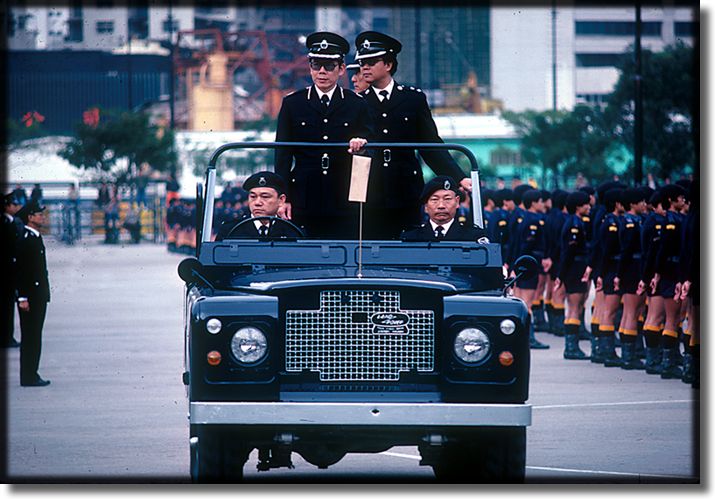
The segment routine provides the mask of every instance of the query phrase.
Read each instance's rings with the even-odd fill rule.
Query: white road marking
[[[681,479],[693,479],[694,477],[679,475],[656,474],[627,472],[622,472],[599,470],[593,470],[575,469],[551,467],[531,466],[526,466],[527,469],[542,471],[551,471],[572,473],[591,474],[640,477],[660,478]],[[417,455],[413,455],[387,451],[380,453],[383,455],[415,460],[420,460],[421,456]]]
[[[532,409],[541,409],[564,408],[594,407],[609,406],[643,405],[645,405],[679,403],[689,403],[696,402],[696,400],[690,399],[685,399],[681,400],[667,400],[645,401],[614,402],[602,403],[567,404],[559,405],[552,405],[532,406]]]

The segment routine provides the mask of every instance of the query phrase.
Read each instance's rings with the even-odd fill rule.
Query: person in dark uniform
[[[501,248],[502,261],[505,265],[509,251],[509,244],[508,221],[509,215],[515,209],[513,192],[509,189],[504,188],[497,191],[495,195],[495,209],[489,217],[488,230],[488,236],[491,242],[500,244]]]
[[[327,32],[316,32],[307,37],[308,58],[313,85],[286,96],[283,100],[277,122],[276,141],[320,142],[345,143],[348,150],[309,148],[277,148],[275,152],[275,170],[289,185],[283,216],[306,228],[311,235],[320,238],[357,238],[358,205],[348,201],[351,172],[351,154],[360,151],[373,134],[368,108],[363,98],[352,91],[338,86],[337,81],[345,72],[344,58],[349,50],[349,43],[339,35]]]
[[[375,126],[376,142],[442,143],[424,93],[419,89],[397,83],[393,78],[398,66],[397,55],[403,47],[399,41],[385,34],[373,31],[359,33],[355,41],[358,54],[356,58],[361,66],[361,74],[370,87],[362,93],[368,105]],[[365,234],[368,239],[394,239],[404,227],[419,223],[419,202],[424,183],[421,165],[413,149],[375,149],[370,175],[365,215]],[[447,151],[423,150],[418,153],[436,175],[450,177],[456,180],[461,188],[468,192],[472,190],[471,181]]]
[[[357,60],[350,64],[346,65],[346,70],[349,76],[355,92],[360,93],[367,89],[370,86],[365,81],[361,73],[361,68]]]
[[[636,354],[636,346],[639,339],[638,317],[642,310],[645,297],[637,294],[638,284],[640,277],[640,261],[642,257],[641,242],[641,235],[642,215],[646,209],[645,193],[642,189],[630,188],[625,190],[623,197],[625,212],[619,235],[619,258],[614,279],[614,289],[622,293],[623,301],[623,313],[619,327],[619,332],[621,336],[621,367],[627,370],[646,368]]]
[[[17,298],[20,320],[22,340],[20,348],[20,381],[22,386],[47,386],[51,382],[41,378],[38,373],[41,352],[42,332],[48,303],[50,299],[50,290],[47,267],[45,249],[40,231],[45,224],[45,207],[34,201],[30,201],[18,214],[26,224],[25,231],[18,244],[16,261],[17,265],[16,282]]]
[[[582,219],[589,214],[590,206],[588,194],[580,191],[576,191],[569,194],[566,200],[566,205],[569,216],[563,226],[560,239],[560,266],[554,286],[557,290],[562,284],[566,291],[568,307],[564,322],[565,332],[565,349],[563,355],[565,359],[585,360],[590,358],[578,347],[579,335],[580,316],[585,303],[590,284],[589,277],[586,272],[588,251],[586,229]]]
[[[680,273],[679,285],[675,289],[681,292],[676,296],[676,300],[685,301],[687,306],[689,337],[689,348],[686,352],[686,357],[683,364],[683,374],[682,381],[691,384],[692,388],[699,389],[700,385],[700,319],[699,315],[700,301],[699,263],[700,259],[699,220],[699,182],[693,181],[689,188],[690,208],[684,222],[679,269]]]
[[[546,223],[547,254],[552,261],[545,290],[545,306],[551,333],[560,336],[564,336],[565,292],[563,287],[557,290],[554,289],[554,284],[560,264],[560,238],[563,225],[568,216],[565,205],[568,194],[565,190],[555,189],[552,194],[552,207],[547,214]]]
[[[267,171],[262,171],[252,175],[245,180],[243,187],[248,193],[248,202],[250,215],[246,215],[240,220],[227,220],[219,228],[216,241],[224,240],[228,236],[238,238],[270,239],[293,238],[301,235],[289,225],[278,221],[266,219],[258,219],[250,223],[243,224],[234,229],[240,221],[249,219],[253,217],[264,217],[277,216],[286,199],[286,188],[284,180],[277,174]]]
[[[552,263],[547,254],[545,225],[542,217],[544,210],[543,194],[541,190],[533,189],[524,193],[522,197],[522,203],[525,209],[523,221],[519,224],[514,242],[514,253],[516,257],[527,255],[534,257],[541,264],[540,272],[529,279],[520,279],[515,286],[515,296],[525,303],[532,317],[529,339],[531,349],[548,349],[549,345],[543,344],[536,339],[534,334],[535,324],[533,307],[536,297],[540,275],[549,271]]]
[[[523,202],[523,195],[526,192],[534,188],[527,184],[520,184],[513,189],[513,195],[515,207],[509,215],[507,229],[509,233],[509,239],[512,243],[508,246],[510,247],[506,262],[509,269],[515,260],[519,255],[516,254],[516,247],[513,243],[516,239],[516,235],[519,229],[520,224],[523,222],[526,212]]]
[[[679,212],[685,202],[685,191],[680,185],[673,184],[662,187],[661,192],[663,206],[666,210],[665,223],[659,248],[655,258],[654,267],[654,274],[650,282],[651,291],[664,299],[665,311],[665,323],[661,339],[662,355],[660,376],[664,379],[682,378],[682,371],[676,362],[676,358],[679,342],[678,325],[680,321],[680,303],[675,301],[675,290],[678,278],[682,238],[683,217]]]
[[[420,200],[429,219],[426,223],[402,232],[400,239],[404,241],[474,241],[485,244],[489,242],[486,231],[469,223],[464,223],[455,219],[461,194],[457,183],[449,176],[437,176],[425,184]]]
[[[16,215],[21,207],[20,203],[11,193],[3,197],[3,213],[0,217],[0,272],[3,276],[0,291],[0,325],[1,329],[0,344],[1,348],[19,347],[20,343],[14,338],[14,323],[15,293],[14,285],[16,272],[16,258],[18,241],[24,233],[24,224]]]
[[[620,367],[621,361],[615,350],[615,316],[621,300],[621,291],[615,287],[614,280],[617,276],[618,262],[620,258],[620,233],[622,229],[622,216],[624,212],[623,189],[615,188],[607,191],[603,196],[602,201],[606,210],[606,214],[598,225],[599,229],[594,236],[593,245],[600,250],[594,253],[598,258],[591,262],[593,273],[596,277],[596,290],[602,292],[603,296],[598,317],[597,328],[592,331],[592,343],[591,362],[603,364],[607,367]]]

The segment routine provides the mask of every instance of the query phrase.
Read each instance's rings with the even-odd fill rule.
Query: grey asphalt
[[[40,373],[53,383],[47,388],[19,387],[18,349],[6,350],[7,433],[9,482],[185,482],[189,480],[187,401],[181,379],[184,357],[182,284],[175,270],[183,256],[167,252],[164,246],[151,244],[108,246],[91,237],[72,247],[47,240],[52,297],[46,320]],[[581,361],[565,361],[561,356],[564,340],[539,332],[538,339],[551,345],[549,350],[532,351],[532,372],[529,401],[533,406],[533,424],[528,430],[527,482],[590,483],[693,483],[701,476],[697,464],[699,392],[677,380],[665,380],[639,372],[604,367]],[[295,469],[255,472],[255,451],[245,469],[248,482],[378,482],[421,483],[435,481],[430,468],[420,467],[416,447],[403,447],[380,454],[352,454],[328,470],[319,470],[294,454]]]

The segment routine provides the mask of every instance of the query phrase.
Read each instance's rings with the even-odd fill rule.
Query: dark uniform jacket
[[[588,253],[587,243],[588,241],[586,228],[582,219],[576,215],[568,215],[561,232],[560,243],[560,258],[558,276],[563,282],[568,277],[570,272],[575,277],[580,277],[585,269],[587,263]]]
[[[545,222],[541,214],[525,211],[523,220],[517,228],[513,254],[515,259],[522,255],[530,255],[537,259],[540,266],[541,260],[547,257],[546,234]]]
[[[440,240],[451,241],[472,241],[476,242],[481,238],[487,237],[486,231],[476,226],[464,223],[455,220],[442,238],[438,239],[435,234],[429,221],[417,227],[403,231],[399,239],[405,241],[436,241]]]
[[[642,279],[647,284],[652,278],[655,271],[655,258],[659,249],[661,241],[662,233],[665,224],[666,218],[654,212],[647,216],[642,228],[641,237],[641,247],[643,250],[642,267],[641,271]]]
[[[19,219],[14,216],[12,221],[4,214],[0,212],[0,273],[2,274],[3,288],[9,288],[14,284],[15,263],[18,241],[24,232],[24,228],[16,223]]]
[[[249,222],[245,223],[231,233],[231,238],[236,238],[267,239],[272,240],[286,238],[295,238],[300,236],[290,225],[279,222],[272,221],[268,229],[267,236],[262,237],[253,222]],[[236,225],[244,220],[248,220],[251,216],[244,216],[242,220],[235,221],[231,220],[221,224],[216,237],[217,241],[225,239]]]
[[[636,268],[640,270],[642,257],[641,246],[641,216],[625,213],[619,234],[620,258],[617,265],[617,276],[622,279],[630,269]]]
[[[620,255],[620,245],[619,234],[622,222],[621,217],[608,212],[598,225],[598,231],[595,236],[593,243],[592,259],[590,265],[592,268],[592,276],[599,277],[603,277],[616,272]]]
[[[523,222],[526,212],[526,210],[517,205],[514,210],[509,215],[507,228],[509,235],[509,251],[507,255],[506,262],[510,267],[518,256],[515,254],[517,249],[515,243],[520,224]]]
[[[28,298],[29,302],[38,301],[50,302],[50,290],[46,260],[45,253],[45,247],[41,235],[35,235],[27,226],[23,235],[18,242],[17,255],[17,267],[16,282],[17,296]]]
[[[345,215],[350,207],[348,196],[351,173],[352,155],[346,151],[351,138],[365,138],[370,142],[374,136],[367,105],[363,98],[350,90],[336,87],[326,112],[320,102],[315,87],[311,86],[288,95],[283,100],[277,121],[276,141],[299,142],[321,142],[344,143],[345,147],[341,149],[331,148],[277,148],[275,152],[275,172],[283,177],[288,185],[288,200],[294,208],[310,216]]]
[[[568,215],[561,210],[554,208],[546,215],[546,230],[547,252],[546,256],[552,260],[552,267],[554,271],[551,276],[555,276],[561,256],[560,253],[560,248],[561,232]]]
[[[509,243],[508,222],[509,212],[502,208],[495,208],[489,216],[489,222],[487,226],[487,230],[490,241],[501,245],[501,249],[502,261],[506,261],[509,248]]]
[[[369,107],[375,130],[375,142],[410,142],[443,143],[439,135],[425,96],[421,90],[395,83],[389,99],[382,103],[371,86],[362,93]],[[375,208],[398,208],[405,209],[416,208],[421,204],[419,200],[424,184],[421,166],[414,151],[406,149],[378,149],[374,152],[368,189],[367,206]],[[448,175],[458,182],[467,176],[447,151],[432,151],[420,151],[420,155],[436,175]]]
[[[679,275],[679,269],[682,238],[682,226],[684,217],[679,213],[670,210],[666,212],[665,220],[665,224],[662,231],[661,243],[655,258],[654,267],[654,271],[660,274],[664,279],[668,279],[677,282]]]

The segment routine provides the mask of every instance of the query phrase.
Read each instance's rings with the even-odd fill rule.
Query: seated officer
[[[250,213],[237,222],[229,221],[222,223],[219,228],[216,240],[220,241],[229,236],[233,238],[276,239],[301,236],[298,232],[287,223],[266,219],[257,219],[237,227],[240,222],[255,217],[264,217],[277,216],[278,211],[284,206],[286,199],[286,189],[284,180],[280,175],[267,171],[263,171],[254,174],[247,178],[243,184],[243,189],[248,191],[248,206]]]
[[[459,184],[448,176],[437,176],[425,184],[420,199],[424,206],[424,210],[429,218],[427,222],[417,227],[402,232],[401,237],[402,241],[474,241],[485,244],[489,242],[485,230],[468,223],[461,222],[455,218],[460,202]]]

